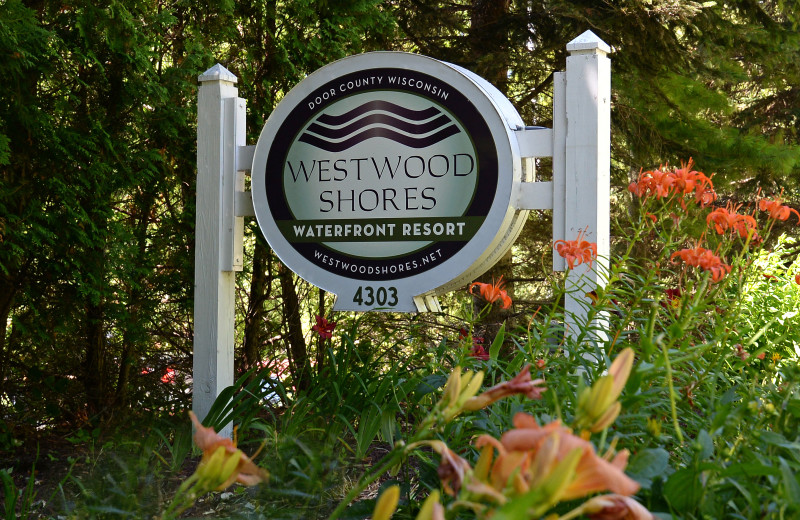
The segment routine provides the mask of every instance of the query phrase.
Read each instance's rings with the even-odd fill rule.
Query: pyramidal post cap
[[[198,77],[200,82],[213,81],[225,81],[233,83],[237,83],[238,79],[236,76],[222,65],[217,63]]]
[[[590,30],[587,30],[567,44],[566,48],[568,52],[579,53],[604,53],[606,54],[611,52],[611,47]]]

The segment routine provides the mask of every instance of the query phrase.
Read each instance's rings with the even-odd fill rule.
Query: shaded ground
[[[162,468],[153,468],[153,473],[130,467],[136,463],[135,441],[82,441],[66,435],[50,435],[31,439],[17,449],[0,452],[0,466],[10,473],[20,496],[17,506],[18,518],[40,519],[47,518],[68,518],[71,511],[85,514],[93,508],[102,508],[103,498],[119,493],[128,494],[129,503],[154,516],[169,502],[180,483],[195,471],[201,458],[190,453],[180,461],[180,465],[168,468],[170,453],[157,453],[147,462]],[[183,514],[181,518],[227,518],[261,510],[270,497],[276,499],[275,512],[291,512],[288,517],[324,518],[343,497],[348,487],[356,482],[363,471],[380,461],[392,449],[387,443],[375,443],[361,464],[340,467],[325,479],[330,481],[323,496],[306,503],[283,500],[282,494],[294,491],[285,487],[289,483],[276,481],[262,489],[249,489],[235,485],[222,492],[208,494],[198,499],[195,505]],[[381,484],[389,479],[404,480],[417,472],[418,461],[412,458],[400,474],[394,477],[385,475],[362,492],[357,501],[376,499]],[[111,499],[108,506],[119,509],[120,517],[139,518],[135,515],[125,515],[124,511],[135,511],[132,507],[126,508],[118,506],[119,501]],[[371,510],[371,501],[357,509]]]

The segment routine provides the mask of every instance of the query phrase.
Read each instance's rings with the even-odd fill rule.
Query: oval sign
[[[509,247],[508,232],[513,228],[518,233],[519,215],[510,205],[513,183],[520,180],[522,169],[516,142],[511,133],[523,123],[509,102],[484,80],[456,66],[414,54],[381,51],[349,57],[326,66],[306,78],[287,94],[266,122],[256,146],[252,171],[252,191],[256,218],[271,247],[287,266],[310,282],[337,295],[335,310],[373,310],[411,311],[427,309],[425,296],[466,275],[477,276],[499,257],[498,244]]]

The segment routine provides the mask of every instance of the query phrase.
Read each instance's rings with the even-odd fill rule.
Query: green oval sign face
[[[412,310],[414,296],[433,290],[463,273],[487,250],[508,214],[513,169],[507,126],[489,97],[463,72],[436,60],[402,53],[371,53],[336,62],[311,75],[288,94],[267,122],[257,146],[253,166],[253,195],[257,218],[271,246],[288,266],[315,284],[339,295],[336,308]],[[353,302],[342,302],[342,287],[362,289]],[[418,283],[416,287],[405,286],[410,281]],[[368,289],[375,293],[373,298],[367,297]]]
[[[481,219],[466,215],[476,196],[479,174],[477,154],[467,130],[445,107],[427,97],[398,91],[392,97],[392,102],[385,101],[385,92],[372,90],[353,94],[329,104],[300,131],[287,152],[282,180],[287,204],[295,219],[281,224],[284,236],[292,243],[323,241],[331,251],[359,258],[395,258],[411,255],[435,242],[468,242],[479,226]]]

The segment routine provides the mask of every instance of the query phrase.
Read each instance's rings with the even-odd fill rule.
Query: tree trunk
[[[250,282],[250,289],[248,301],[248,307],[244,319],[244,334],[242,356],[239,371],[244,372],[257,365],[261,360],[261,347],[264,335],[265,309],[265,303],[270,296],[271,284],[271,278],[266,268],[267,257],[270,253],[263,239],[257,239],[253,256],[252,276]]]
[[[290,369],[295,386],[298,391],[307,390],[310,386],[310,370],[307,347],[303,335],[299,301],[294,284],[293,272],[284,265],[280,263],[279,277],[282,293],[283,318],[285,322],[285,326],[288,330],[286,337],[288,344],[288,349],[290,365]]]
[[[16,293],[17,289],[13,281],[10,277],[4,275],[0,277],[0,323],[3,327],[2,333],[0,333],[0,396],[4,395],[6,375],[10,361],[6,351],[8,327],[8,321]]]
[[[473,0],[471,8],[471,25],[468,37],[473,71],[489,81],[503,93],[507,94],[509,57],[509,38],[504,19],[509,12],[510,6],[510,0]]]
[[[505,94],[507,92],[509,55],[508,36],[504,20],[510,9],[510,0],[473,0],[471,12],[471,29],[468,37],[474,72],[486,79]],[[475,336],[483,337],[487,350],[496,336],[502,323],[509,317],[510,312],[494,304],[488,314],[476,325]],[[484,284],[500,280],[501,275],[506,282],[512,275],[513,256],[510,249],[490,270],[481,277]],[[505,289],[513,300],[513,283],[507,282]],[[475,302],[476,313],[486,305],[482,299]]]
[[[103,412],[105,408],[106,387],[105,382],[105,344],[103,320],[104,316],[102,305],[97,303],[88,302],[85,309],[86,313],[85,320],[86,348],[84,386],[86,392],[88,413],[90,417],[97,415]]]
[[[128,312],[124,326],[122,352],[120,356],[115,398],[115,407],[123,407],[127,405],[130,376],[136,358],[135,354],[146,348],[147,340],[144,328],[141,323],[141,318],[145,301],[142,281],[132,280],[129,285],[127,307]],[[148,238],[147,233],[155,197],[154,193],[144,191],[138,199],[136,206],[136,211],[131,219],[131,226],[135,228],[136,250],[136,255],[132,263],[132,268],[138,270],[146,265],[147,247]]]
[[[316,356],[316,374],[321,376],[324,365],[326,348],[329,340],[319,336],[318,340]],[[319,316],[326,317],[325,295],[326,293],[323,289],[319,289],[318,302],[318,308],[317,312]]]

